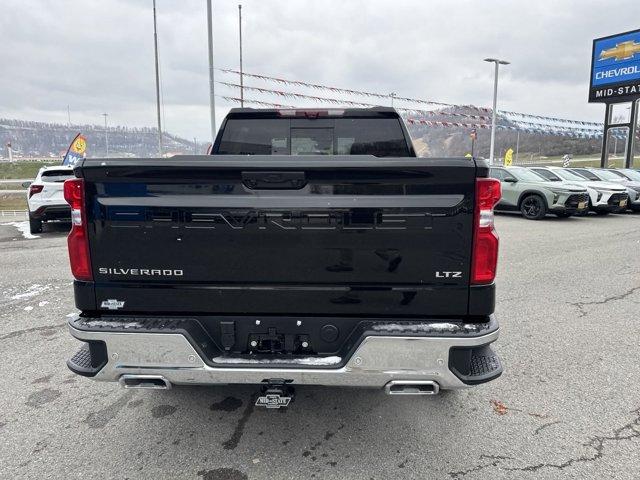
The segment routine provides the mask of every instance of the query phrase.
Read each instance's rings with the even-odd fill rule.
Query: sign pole
[[[638,101],[631,102],[630,119],[626,149],[624,168],[631,168],[632,166],[634,154],[634,146],[636,139],[637,122],[638,108]]]

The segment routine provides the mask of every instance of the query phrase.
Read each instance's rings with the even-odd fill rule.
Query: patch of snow
[[[77,316],[78,316],[78,312],[72,312],[74,313],[70,313],[66,315],[66,318],[73,318]]]
[[[22,222],[11,222],[1,224],[4,226],[13,226],[18,229],[18,230],[22,235],[25,239],[33,239],[40,238],[40,236],[31,234],[30,232],[29,221],[24,221]]]
[[[460,324],[445,322],[434,322],[432,323],[416,323],[396,324],[392,323],[384,324],[375,324],[371,327],[374,331],[383,332],[401,332],[405,331],[416,332],[431,332],[435,331],[440,332],[458,332],[463,331],[467,332],[477,330],[477,325],[471,324]]]
[[[40,301],[38,304],[39,307],[42,307],[50,303],[47,301]]]
[[[214,363],[231,364],[288,364],[314,366],[326,366],[339,364],[342,360],[342,358],[338,356],[330,356],[326,357],[310,357],[276,358],[271,359],[267,358],[249,358],[227,357],[217,357],[213,358]]]
[[[28,307],[24,307],[25,312],[26,311],[30,311],[34,309],[34,307],[32,306],[26,306]]]
[[[140,326],[139,322],[134,321],[134,322],[123,323],[119,322],[115,322],[100,320],[91,320],[86,322],[86,325],[90,327],[100,327],[123,328],[131,328]]]
[[[39,295],[45,291],[50,289],[51,285],[47,284],[47,285],[34,284],[29,286],[26,291],[22,293],[16,294],[9,298],[13,300],[18,300],[22,299],[29,298]]]

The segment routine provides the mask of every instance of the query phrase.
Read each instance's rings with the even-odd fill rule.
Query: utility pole
[[[158,143],[158,155],[162,157],[162,136],[160,96],[159,66],[158,49],[157,25],[156,12],[156,0],[153,0],[153,17],[154,39],[155,67],[156,96],[157,112]]]
[[[216,130],[215,108],[214,77],[213,46],[212,6],[211,0],[207,0],[207,15],[208,37],[209,75],[210,110],[211,143],[215,142]]]
[[[474,129],[472,129],[470,133],[471,143],[471,157],[473,158],[475,154],[475,142],[477,139],[477,131],[474,127]]]
[[[197,148],[198,142],[197,144],[197,139],[195,136],[193,140],[194,142],[194,155],[197,155]]]
[[[506,65],[510,64],[510,62],[503,60],[492,58],[485,58],[484,61],[495,64],[494,85],[493,105],[492,114],[492,126],[491,130],[490,153],[490,164],[493,164],[494,157],[495,141],[496,120],[497,110],[497,103],[498,79],[499,65]]]
[[[394,105],[394,99],[397,94],[395,92],[391,92],[389,95],[389,96],[391,100],[391,107],[395,106]]]
[[[240,71],[240,93],[241,107],[244,107],[243,82],[243,57],[242,34],[242,5],[240,4],[238,5],[239,19],[239,49]]]
[[[105,148],[106,154],[105,152],[105,157],[108,158],[109,154],[108,135],[107,119],[108,115],[107,113],[102,113],[103,118],[104,116],[105,136]]]

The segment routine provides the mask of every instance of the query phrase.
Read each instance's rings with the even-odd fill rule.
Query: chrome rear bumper
[[[122,375],[145,375],[161,377],[171,385],[198,384],[259,384],[272,379],[285,379],[295,385],[314,385],[382,388],[394,381],[398,382],[409,381],[435,382],[439,389],[454,389],[467,387],[469,383],[482,382],[463,382],[450,368],[450,353],[452,348],[482,347],[498,339],[499,331],[496,323],[495,328],[485,334],[474,336],[366,336],[349,359],[341,368],[311,368],[283,366],[263,368],[259,365],[248,367],[220,367],[207,364],[183,334],[175,333],[158,333],[91,331],[77,329],[70,325],[70,332],[75,338],[87,342],[103,341],[106,346],[106,362],[92,378],[101,381],[121,381]],[[496,359],[499,370],[490,379],[497,377],[503,370]]]

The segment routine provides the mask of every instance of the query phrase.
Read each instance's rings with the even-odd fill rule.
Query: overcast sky
[[[513,62],[501,71],[499,109],[596,121],[602,120],[604,106],[586,103],[592,38],[640,28],[640,3],[636,0],[517,1],[349,0],[243,0],[244,71],[363,90],[463,104],[491,106],[493,69],[481,59],[493,55]],[[67,123],[67,105],[70,105],[72,123],[102,123],[101,113],[108,112],[110,125],[155,126],[152,0],[3,0],[0,26],[0,117]],[[205,0],[157,0],[165,131],[204,141],[209,136],[209,106]],[[216,67],[238,68],[238,1],[214,0],[214,53]],[[297,102],[247,92],[244,97],[279,103]],[[218,121],[232,104],[217,98]],[[277,89],[284,87],[246,78],[245,84]],[[218,94],[238,96],[237,91],[217,85]],[[237,82],[237,77],[216,72],[217,80]],[[334,97],[328,93],[289,88],[300,92]]]

